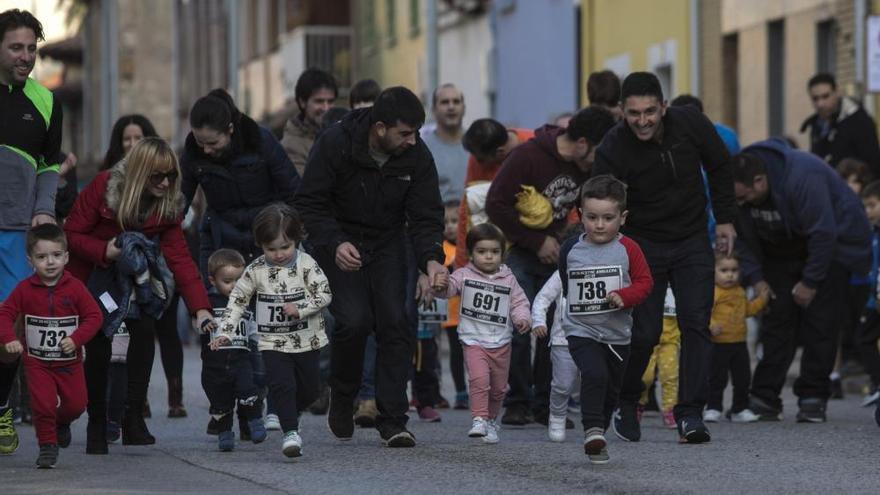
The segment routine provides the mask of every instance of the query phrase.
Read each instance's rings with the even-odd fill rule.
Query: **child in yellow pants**
[[[659,343],[654,349],[642,378],[645,389],[640,400],[640,411],[647,402],[652,383],[657,375],[661,390],[661,411],[664,425],[674,429],[676,425],[673,414],[673,408],[678,398],[680,332],[677,322],[675,310],[675,303],[671,288],[668,288],[664,308],[663,328]]]

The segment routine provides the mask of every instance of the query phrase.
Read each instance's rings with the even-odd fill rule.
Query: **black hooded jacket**
[[[415,145],[398,156],[392,156],[381,168],[369,155],[370,108],[353,111],[320,134],[311,150],[303,180],[295,199],[295,205],[303,217],[311,244],[334,251],[342,242],[352,242],[363,256],[401,238],[406,231],[412,239],[419,267],[424,271],[429,260],[441,262],[444,258],[442,242],[444,208],[440,196],[437,173],[432,156],[424,143],[417,137]]]

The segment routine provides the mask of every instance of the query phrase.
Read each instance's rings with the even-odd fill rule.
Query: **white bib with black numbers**
[[[238,323],[235,327],[232,335],[225,335],[230,339],[230,343],[219,347],[218,350],[234,350],[232,349],[248,350],[248,334],[249,322],[253,317],[251,311],[244,311]],[[213,308],[212,312],[216,321],[222,321],[224,312],[224,308]],[[219,328],[212,333],[212,341],[221,335]]]
[[[302,330],[308,329],[308,320],[297,320],[284,314],[283,308],[286,303],[296,303],[305,299],[305,291],[300,289],[297,293],[285,294],[273,294],[257,293],[256,306],[256,312],[257,332],[263,334],[269,334],[273,335],[286,334]]]
[[[463,285],[461,293],[460,315],[471,320],[502,326],[508,326],[510,308],[511,288],[477,280],[465,279]]]
[[[27,337],[28,354],[34,358],[51,361],[60,360],[69,360],[74,358],[75,354],[63,354],[60,344],[63,339],[74,334],[78,326],[78,316],[54,317],[44,317],[25,315],[25,329]]]
[[[419,324],[441,324],[447,320],[447,312],[448,304],[446,299],[434,298],[431,304],[427,308],[420,304],[419,305]]]
[[[568,269],[568,291],[566,307],[569,315],[591,315],[614,311],[619,308],[612,308],[607,297],[611,292],[620,290],[622,283],[622,266],[611,266],[597,267],[586,269]]]

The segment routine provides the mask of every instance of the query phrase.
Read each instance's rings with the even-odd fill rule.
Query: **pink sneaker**
[[[441,422],[441,416],[436,410],[429,406],[425,406],[418,409],[418,415],[421,421],[430,423],[437,422]]]
[[[668,428],[676,428],[677,426],[673,413],[672,409],[668,409],[663,411],[662,412],[662,418],[664,426]]]

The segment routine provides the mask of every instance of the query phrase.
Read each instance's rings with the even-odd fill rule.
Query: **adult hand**
[[[556,264],[558,261],[560,247],[557,240],[553,237],[547,236],[537,254],[538,257],[542,264]]]
[[[196,312],[196,317],[198,329],[203,333],[211,333],[217,329],[217,324],[213,319],[213,315],[208,311],[204,309],[201,309]]]
[[[222,346],[227,345],[231,343],[230,339],[224,335],[219,335],[209,343],[210,349],[216,351]]]
[[[792,290],[792,295],[795,303],[804,308],[808,307],[816,295],[816,290],[807,286],[801,281],[796,284]]]
[[[105,251],[105,258],[109,261],[114,261],[118,259],[121,254],[121,249],[116,246],[116,237],[112,237],[107,243]]]
[[[335,262],[340,269],[344,271],[356,271],[360,269],[362,265],[360,253],[352,243],[348,242],[343,242],[337,247],[335,257]]]
[[[532,327],[532,332],[535,336],[539,338],[543,338],[547,337],[548,333],[547,327],[542,325],[541,326],[537,326],[533,328]]]
[[[47,223],[52,224],[56,224],[56,221],[54,217],[50,215],[43,213],[33,215],[32,220],[32,227]]]
[[[76,350],[76,346],[73,340],[69,337],[65,337],[60,343],[60,346],[64,354],[73,354]]]
[[[428,275],[419,272],[416,288],[415,298],[422,307],[428,307],[433,301],[434,296]]]
[[[618,292],[613,292],[608,295],[608,301],[611,307],[619,309],[624,307],[624,301]]]
[[[438,292],[444,292],[447,290],[448,282],[448,271],[446,267],[436,261],[430,260],[427,264],[427,275],[431,288]]]
[[[522,334],[527,333],[530,329],[530,322],[526,320],[519,320],[521,321],[516,321],[514,322],[514,326],[518,332],[518,333]]]
[[[76,167],[78,161],[76,156],[73,152],[68,153],[64,162],[60,165],[58,174],[60,178],[61,177],[65,176],[70,170]]]
[[[284,310],[284,314],[296,320],[300,319],[299,318],[299,308],[296,307],[296,304],[288,303],[281,307],[283,312]]]
[[[23,349],[21,344],[19,340],[14,340],[4,345],[4,347],[6,352],[10,354],[20,354]]]
[[[733,251],[737,235],[733,224],[729,223],[716,225],[716,250],[729,256]]]

